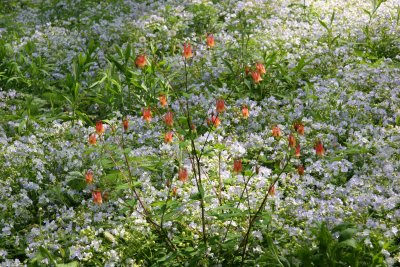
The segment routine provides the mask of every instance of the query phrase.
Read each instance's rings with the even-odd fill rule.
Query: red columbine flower
[[[95,204],[102,204],[102,195],[100,190],[98,189],[94,190],[92,192],[92,197]]]
[[[167,100],[166,96],[162,94],[162,95],[159,96],[159,101],[161,106],[164,107],[167,105]]]
[[[104,129],[103,122],[101,121],[97,121],[96,124],[96,128],[95,126],[96,130],[96,133],[100,135],[102,135],[105,131],[105,127]]]
[[[135,63],[136,67],[143,69],[147,64],[147,60],[145,55],[141,54],[139,56],[138,54],[135,60]]]
[[[298,122],[294,124],[294,128],[298,134],[303,135],[304,135],[304,125],[300,122]]]
[[[212,115],[211,120],[209,118],[207,121],[208,125],[213,126],[217,128],[220,124],[221,123],[219,117],[218,117],[214,115]]]
[[[256,65],[257,72],[261,75],[260,76],[264,75],[266,72],[265,68],[263,64],[259,62],[257,62]]]
[[[124,131],[127,131],[129,126],[129,122],[128,119],[124,119],[122,123],[123,125]]]
[[[183,54],[184,58],[187,59],[191,58],[193,56],[192,49],[190,43],[189,44],[188,42],[184,44],[183,51],[184,49]]]
[[[165,122],[167,126],[172,127],[173,125],[173,113],[170,111],[168,111],[165,116],[164,119]]]
[[[249,110],[247,106],[246,105],[242,105],[242,115],[246,120],[249,116]]]
[[[325,152],[325,149],[321,141],[319,140],[317,140],[314,146],[314,147],[316,154],[316,155],[320,156],[324,156]]]
[[[281,130],[278,126],[274,126],[272,129],[272,136],[276,137],[280,137],[282,135]]]
[[[233,171],[237,173],[240,173],[242,170],[242,163],[241,159],[235,159],[234,162],[233,167]]]
[[[275,187],[273,184],[269,189],[268,194],[273,197],[275,196]]]
[[[295,135],[289,134],[288,138],[289,146],[290,147],[294,148],[296,145],[296,140],[294,136]]]
[[[94,145],[96,144],[97,140],[96,140],[97,138],[95,133],[91,133],[89,136],[89,144]]]
[[[262,81],[262,79],[260,73],[257,71],[252,71],[251,73],[253,80],[255,83],[260,83],[258,82]]]
[[[173,140],[173,133],[174,132],[170,131],[166,133],[165,132],[164,138],[164,142],[167,143],[171,143]]]
[[[297,168],[297,171],[299,175],[304,175],[305,169],[303,165],[299,165]]]
[[[213,34],[209,33],[208,35],[207,33],[207,37],[206,39],[207,45],[209,48],[213,48],[215,45],[215,40]]]
[[[245,69],[245,75],[248,76],[250,72],[250,70],[251,70],[249,66],[246,66]]]
[[[151,121],[152,117],[152,115],[150,107],[145,107],[143,110],[143,119],[149,123]]]
[[[299,143],[296,147],[295,151],[295,155],[296,157],[300,157],[301,153],[300,155],[300,145]]]
[[[225,103],[223,99],[221,98],[217,100],[216,103],[216,110],[219,114],[220,113],[224,112],[225,108]]]
[[[178,179],[182,182],[186,182],[188,179],[188,173],[186,168],[180,168],[178,172]]]
[[[93,172],[90,168],[89,171],[88,169],[85,175],[85,180],[87,184],[92,184],[93,182]]]

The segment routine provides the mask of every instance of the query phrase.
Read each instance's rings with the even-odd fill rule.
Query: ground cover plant
[[[193,1],[68,0],[26,1],[0,1],[0,203],[0,262],[2,266],[400,266],[400,4],[396,0],[346,1],[337,0]]]

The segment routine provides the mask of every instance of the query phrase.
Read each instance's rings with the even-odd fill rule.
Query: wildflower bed
[[[400,7],[397,1],[309,1],[278,0],[262,1],[137,1],[122,0],[92,1],[9,1],[0,2],[0,164],[0,263],[5,266],[400,266]]]

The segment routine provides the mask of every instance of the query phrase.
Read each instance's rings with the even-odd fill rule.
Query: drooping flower
[[[176,198],[178,190],[177,187],[174,186],[172,189],[171,194],[174,198],[175,196]]]
[[[178,172],[178,179],[182,182],[186,182],[188,179],[188,172],[186,168],[180,168]]]
[[[273,197],[275,196],[275,187],[273,184],[269,189],[268,194]]]
[[[245,66],[245,70],[243,71],[245,71],[245,75],[248,76],[250,72],[251,69],[250,66]]]
[[[225,103],[223,99],[221,98],[219,99],[217,99],[216,104],[216,111],[219,113],[221,113],[225,111]]]
[[[89,171],[88,169],[85,175],[85,182],[88,184],[92,184],[93,182],[93,172],[90,168]]]
[[[258,62],[257,61],[256,66],[257,71],[260,75],[260,76],[264,75],[266,72],[265,67],[262,63]]]
[[[295,151],[295,155],[296,157],[300,157],[301,153],[300,152],[300,144],[297,144]]]
[[[102,204],[102,194],[100,190],[98,189],[92,191],[92,196],[94,203],[100,205],[98,204]]]
[[[211,119],[208,119],[207,122],[209,126],[212,126],[217,128],[220,124],[221,123],[219,117],[215,115],[212,115]]]
[[[261,78],[261,77],[260,73],[257,71],[252,71],[251,74],[254,82],[257,84],[264,79]]]
[[[233,167],[233,171],[237,173],[240,173],[242,170],[242,163],[241,159],[235,159],[234,162]]]
[[[280,137],[282,135],[281,130],[278,126],[274,126],[272,129],[272,136],[275,137]]]
[[[149,123],[151,121],[152,117],[152,115],[150,107],[145,107],[143,110],[143,119]]]
[[[159,101],[161,106],[164,107],[167,105],[167,97],[163,94],[162,93],[159,97]]]
[[[172,127],[173,125],[173,115],[172,111],[168,111],[165,116],[164,119],[165,122],[167,126]]]
[[[102,135],[105,131],[105,129],[102,121],[97,121],[96,124],[95,129],[96,127],[96,132],[97,134]]]
[[[91,133],[89,136],[89,144],[94,145],[96,144],[97,140],[97,135],[95,133]]]
[[[187,59],[191,58],[193,55],[191,46],[189,42],[188,42],[184,44],[183,51],[184,49],[183,54],[184,58]]]
[[[242,110],[241,108],[243,118],[247,119],[249,116],[249,110],[247,106],[246,105],[242,105]]]
[[[319,140],[317,140],[314,146],[314,147],[316,154],[316,155],[320,156],[324,156],[325,152],[325,149],[323,143]]]
[[[299,165],[297,168],[297,171],[299,175],[304,175],[305,169],[303,165]]]
[[[167,132],[166,132],[164,136],[164,142],[167,143],[171,143],[173,140],[173,132],[171,131]]]
[[[294,128],[298,134],[303,135],[304,135],[304,126],[301,122],[297,122],[294,124]]]
[[[289,134],[288,138],[289,146],[289,147],[293,148],[296,147],[296,140],[294,135],[293,134]]]
[[[136,67],[143,69],[147,64],[147,60],[145,55],[141,54],[137,55],[137,56],[135,60],[135,63]]]
[[[106,202],[108,202],[110,195],[108,191],[104,191],[102,195],[103,200]]]
[[[125,118],[122,123],[123,125],[124,131],[127,131],[129,127],[129,123],[128,119]]]
[[[208,33],[206,39],[207,45],[209,48],[213,48],[215,45],[215,40],[213,35],[214,34]]]

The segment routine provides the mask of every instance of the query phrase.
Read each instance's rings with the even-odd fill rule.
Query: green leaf
[[[78,267],[79,265],[80,264],[76,261],[71,262],[62,264],[56,264],[56,267]]]
[[[357,248],[357,243],[355,239],[351,238],[352,239],[348,239],[339,243],[339,247],[351,247],[355,249]]]

